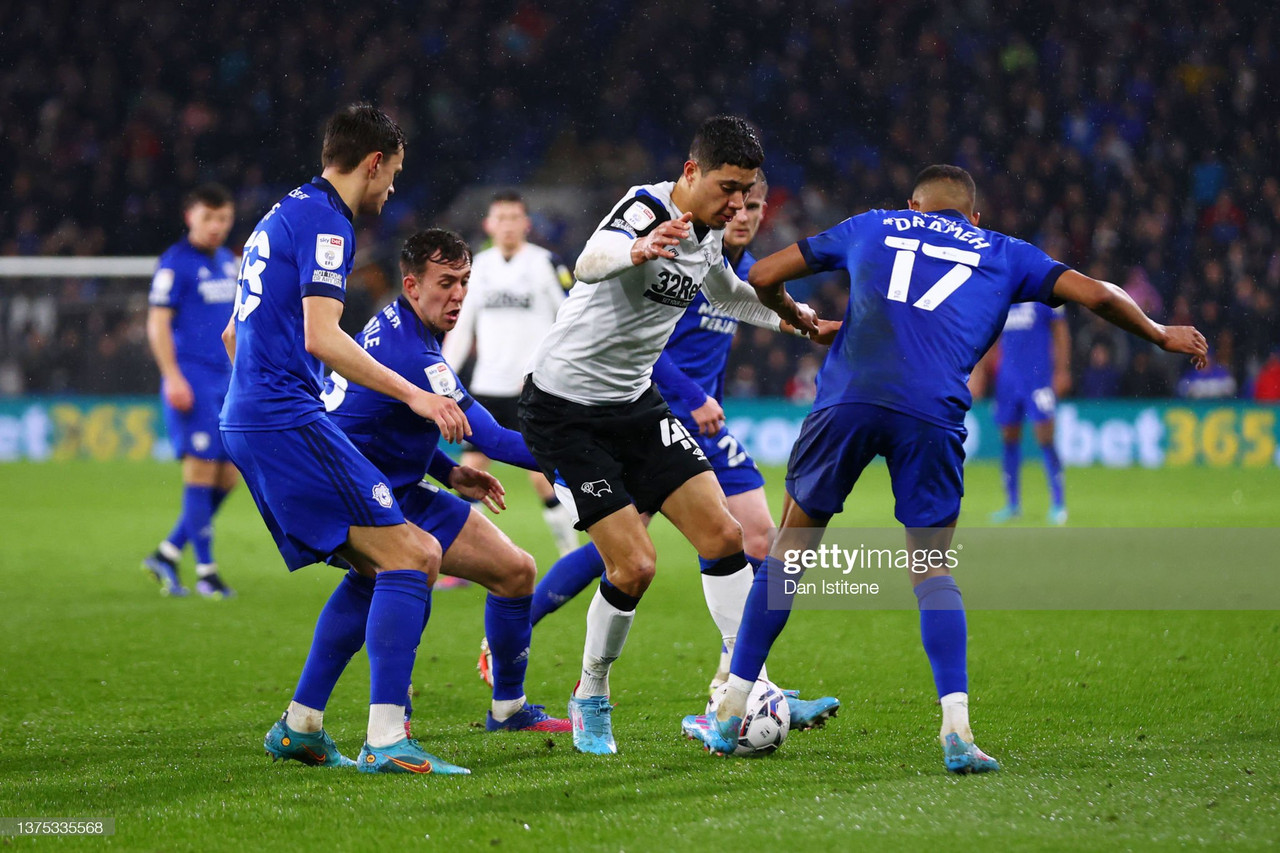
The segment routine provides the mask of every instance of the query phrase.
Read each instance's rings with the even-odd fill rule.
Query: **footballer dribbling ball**
[[[785,740],[789,731],[790,713],[786,698],[781,689],[768,680],[760,679],[755,684],[748,698],[746,711],[738,735],[738,742],[734,754],[741,757],[757,757],[767,755],[776,750]],[[723,685],[713,692],[707,704],[706,715],[714,715],[721,699],[728,691],[728,685]]]

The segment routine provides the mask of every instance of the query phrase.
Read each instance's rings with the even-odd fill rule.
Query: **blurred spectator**
[[[1099,398],[1115,396],[1119,389],[1120,379],[1120,372],[1114,363],[1112,347],[1104,340],[1096,340],[1089,350],[1087,364],[1082,372],[1078,387],[1079,396],[1085,398]]]
[[[1262,366],[1256,377],[1253,393],[1253,399],[1260,402],[1280,403],[1280,349],[1270,355]]]
[[[1138,398],[1156,398],[1169,397],[1171,393],[1171,382],[1166,373],[1155,365],[1150,349],[1144,347],[1136,351],[1120,382],[1119,392],[1122,396]]]
[[[1177,396],[1188,399],[1222,399],[1235,397],[1237,389],[1237,384],[1229,369],[1223,364],[1215,359],[1211,350],[1209,365],[1203,370],[1199,371],[1189,367],[1177,385]]]

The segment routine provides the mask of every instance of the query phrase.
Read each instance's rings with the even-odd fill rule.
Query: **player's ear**
[[[375,151],[366,156],[367,174],[368,178],[373,178],[382,164],[384,159],[384,154],[380,151]]]
[[[700,174],[700,168],[696,162],[692,160],[685,161],[682,177],[691,187],[696,177]]]
[[[402,280],[402,287],[404,294],[412,300],[416,298],[418,287],[418,282],[415,276],[411,274],[406,274]]]
[[[913,197],[908,200],[908,209],[915,211],[920,211],[920,203]]]
[[[971,224],[975,227],[979,226],[980,212],[974,211],[970,217]]]

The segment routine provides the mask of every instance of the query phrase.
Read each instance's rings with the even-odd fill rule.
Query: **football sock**
[[[782,562],[769,556],[756,572],[743,612],[742,622],[734,649],[731,669],[729,702],[721,701],[721,720],[733,714],[741,715],[751,688],[762,673],[768,653],[788,620],[794,593],[788,595],[783,581],[784,575]]]
[[[288,727],[299,733],[312,733],[321,731],[323,727],[323,711],[299,703],[295,700],[290,702],[286,715],[285,723]]]
[[[430,590],[426,573],[411,570],[391,570],[378,573],[369,607],[365,638],[370,664],[371,690],[370,706],[386,705],[396,707],[396,723],[403,737],[404,698],[410,682],[416,652],[422,633],[424,613]],[[375,732],[370,728],[370,743],[378,745],[373,739]],[[371,711],[371,727],[375,717]]]
[[[621,653],[634,617],[639,598],[628,595],[616,587],[603,576],[587,613],[587,627],[581,677],[574,694],[578,698],[609,695],[608,675],[612,664]]]
[[[1051,443],[1041,447],[1050,493],[1052,507],[1060,507],[1064,505],[1064,488],[1063,467],[1055,446]]]
[[[605,568],[603,559],[593,543],[588,543],[564,556],[551,565],[537,585],[534,592],[530,617],[532,625],[536,625],[542,618],[558,609],[603,575]]]
[[[1020,484],[1021,446],[1020,442],[1004,442],[1003,447],[1002,466],[1003,480],[1007,496],[1007,505],[1013,508],[1020,507]]]
[[[181,560],[182,550],[186,543],[185,522],[184,518],[180,516],[173,532],[163,541],[158,545],[157,552],[161,557],[175,564]]]
[[[722,647],[729,651],[734,647],[747,598],[752,589],[754,574],[748,567],[745,555],[741,552],[717,560],[699,557],[701,577],[705,601],[722,638]]]
[[[183,491],[183,515],[187,539],[192,545],[197,564],[208,564],[213,562],[212,553],[212,519],[215,488],[210,486],[186,485]]]
[[[404,724],[405,707],[399,704],[375,703],[370,705],[367,739],[369,745],[375,748],[387,747],[407,737]]]
[[[966,645],[967,641],[966,617],[960,592],[953,578],[947,574],[929,578],[914,587],[914,591],[919,603],[922,642],[933,672],[937,692],[940,697],[955,693],[967,693]]]
[[[954,732],[959,734],[963,740],[972,743],[973,737],[968,715],[968,693],[958,692],[942,696],[939,701],[942,708],[943,716],[940,734],[940,740],[945,740],[946,735]]]
[[[530,621],[532,595],[510,598],[498,596],[491,593],[486,598],[484,614],[484,626],[493,662],[493,700],[498,701],[512,700],[524,694],[524,677],[527,669],[532,627]]]
[[[364,645],[370,605],[375,585],[373,580],[350,569],[342,579],[323,608],[318,618],[311,647],[293,698],[298,705],[323,711],[335,685],[350,659]],[[292,728],[302,731],[291,723]]]
[[[206,578],[217,574],[217,563],[197,563],[196,567],[196,574],[198,578]]]
[[[503,700],[493,699],[491,703],[491,713],[496,722],[502,722],[508,719],[519,711],[525,706],[526,698],[523,693],[521,695],[512,699]]]

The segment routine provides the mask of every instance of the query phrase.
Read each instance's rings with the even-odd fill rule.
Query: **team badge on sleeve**
[[[452,398],[456,401],[462,399],[463,394],[452,371],[446,363],[439,362],[424,369],[431,389],[435,394]]]
[[[168,303],[175,278],[174,270],[170,268],[160,268],[155,272],[152,282],[150,298],[153,303]]]
[[[393,497],[391,491],[385,483],[379,482],[372,488],[372,496],[383,508],[391,508],[393,501]]]
[[[315,255],[317,264],[325,270],[337,270],[343,265],[345,241],[342,236],[330,234],[318,234],[316,240],[316,250]]]

